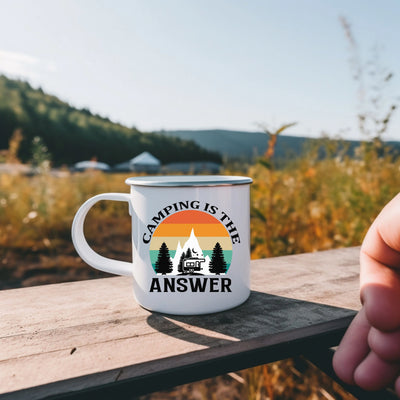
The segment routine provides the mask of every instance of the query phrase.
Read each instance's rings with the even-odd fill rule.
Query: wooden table
[[[313,350],[336,346],[359,306],[358,277],[358,247],[252,261],[251,272],[252,294],[247,302],[233,310],[211,315],[191,317],[169,316],[150,312],[137,305],[133,298],[130,278],[118,277],[0,291],[0,399],[32,399],[72,395],[78,398],[96,398],[110,394],[117,394],[114,398],[121,398],[127,391],[133,396],[257,365]]]

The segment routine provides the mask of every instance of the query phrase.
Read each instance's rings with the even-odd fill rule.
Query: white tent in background
[[[86,161],[77,162],[77,163],[73,165],[73,170],[78,171],[94,170],[98,170],[106,172],[110,171],[111,169],[109,165],[105,163],[91,160],[91,161],[88,160]]]
[[[161,163],[158,159],[148,152],[144,152],[130,160],[129,165],[131,171],[142,172],[149,172],[154,173],[159,171]]]
[[[149,152],[145,151],[132,159],[126,162],[121,163],[114,166],[114,171],[129,171],[151,173],[155,173],[159,172],[161,166],[161,162],[155,157],[151,154]]]

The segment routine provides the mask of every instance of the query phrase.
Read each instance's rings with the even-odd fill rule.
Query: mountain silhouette
[[[207,254],[205,257],[203,251],[201,248],[193,228],[192,227],[191,233],[189,237],[182,247],[179,240],[175,254],[175,255],[172,259],[173,267],[172,274],[179,274],[181,271],[178,270],[179,264],[181,260],[182,256],[187,254],[189,249],[192,257],[203,258],[206,260],[202,264],[202,269],[200,273],[209,274],[209,268],[210,258]]]

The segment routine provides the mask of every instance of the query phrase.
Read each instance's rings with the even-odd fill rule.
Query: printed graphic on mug
[[[229,233],[222,222],[207,212],[196,210],[179,211],[167,217],[157,228],[153,234],[150,245],[150,258],[153,269],[157,275],[223,275],[228,272],[232,259],[232,241]]]

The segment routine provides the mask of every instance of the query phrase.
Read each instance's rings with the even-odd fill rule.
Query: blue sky
[[[355,118],[361,106],[357,82],[353,79],[349,60],[352,54],[338,16],[344,16],[349,22],[357,42],[360,60],[365,64],[376,50],[379,57],[378,65],[395,74],[383,96],[387,103],[382,105],[382,111],[389,104],[400,99],[400,23],[400,2],[396,0],[368,1],[350,0],[263,0],[83,0],[0,0],[0,73],[29,80],[34,87],[38,86],[79,108],[85,107],[96,113],[140,130],[224,128],[238,130],[257,130],[260,123],[272,129],[289,122],[298,122],[286,132],[295,135],[318,136],[323,132],[355,138],[360,138]],[[395,114],[385,138],[400,139],[400,115]],[[366,96],[370,95],[370,82],[365,78]]]

